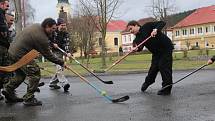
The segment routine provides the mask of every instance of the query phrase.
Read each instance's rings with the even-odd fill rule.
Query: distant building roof
[[[126,22],[122,20],[113,20],[109,21],[109,23],[107,25],[107,31],[110,32],[120,32],[126,29],[127,22]]]
[[[168,15],[166,20],[168,21],[166,21],[167,25],[166,23],[167,29],[172,29],[172,27],[173,27],[179,22],[194,12],[196,9],[192,10],[191,10],[178,13],[170,15]]]
[[[213,6],[203,7],[198,9],[194,12],[178,23],[174,26],[174,28],[183,27],[191,26],[196,25],[204,24],[209,23],[215,23],[215,5],[211,5]]]

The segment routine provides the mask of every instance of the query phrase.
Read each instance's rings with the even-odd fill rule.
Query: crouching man
[[[33,49],[37,50],[39,52],[47,59],[52,62],[61,66],[66,67],[63,60],[59,58],[56,57],[51,51],[49,45],[49,37],[51,37],[53,32],[56,30],[56,22],[55,20],[51,18],[47,18],[41,23],[43,24],[34,24],[30,26],[25,28],[22,32],[18,33],[15,39],[11,44],[9,48],[9,53],[11,57],[10,59],[11,63],[15,63],[15,62],[19,61],[20,58],[25,55]],[[36,99],[34,94],[38,87],[39,82],[41,77],[41,74],[40,69],[36,62],[37,61],[32,60],[32,61],[15,71],[15,75],[9,79],[9,82],[5,84],[4,89],[2,92],[6,99],[10,102],[18,102],[15,95],[14,90],[27,78],[29,82],[29,83],[26,94],[23,96],[23,100],[24,100],[23,104],[29,106],[33,106],[42,105],[42,102]]]

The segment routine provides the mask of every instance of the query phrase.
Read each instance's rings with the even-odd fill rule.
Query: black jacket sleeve
[[[156,22],[152,22],[152,28],[154,29],[158,29],[156,30],[161,31],[166,24],[164,21],[158,21]]]
[[[1,8],[0,11],[0,32],[7,32],[8,31],[8,27],[6,23],[5,14],[5,13]]]
[[[166,24],[165,22],[161,21],[157,21],[155,22],[149,22],[140,27],[139,33],[137,34],[135,40],[134,38],[133,45],[137,44],[136,45],[140,44],[143,40],[144,40],[152,34],[150,33],[154,30],[152,29],[157,29],[159,34],[160,31],[161,33],[161,31]],[[138,51],[141,51],[143,49],[144,45],[144,44],[138,48]]]
[[[215,60],[215,57],[214,55],[211,59],[214,63]]]

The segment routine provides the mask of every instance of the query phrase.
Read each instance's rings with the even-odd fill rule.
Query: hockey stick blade
[[[128,100],[129,98],[128,94],[127,96],[122,97],[117,99],[112,99],[112,102],[115,103],[123,102]]]
[[[103,83],[108,84],[113,84],[113,81],[102,81]]]

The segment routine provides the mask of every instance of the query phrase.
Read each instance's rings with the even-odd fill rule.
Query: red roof
[[[198,9],[194,12],[178,23],[174,26],[174,28],[183,27],[191,26],[196,25],[204,24],[209,23],[215,23],[215,5],[211,5],[213,6],[203,7]]]
[[[109,23],[107,25],[107,31],[110,32],[114,32],[119,31],[120,32],[126,29],[126,27],[127,23],[125,21],[121,20],[111,20],[113,21],[109,21]]]

